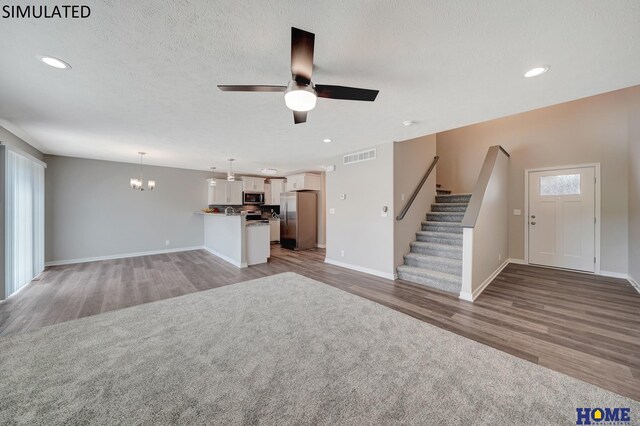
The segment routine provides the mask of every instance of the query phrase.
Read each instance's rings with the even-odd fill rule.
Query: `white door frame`
[[[528,231],[529,213],[529,173],[534,172],[560,170],[594,167],[596,183],[595,186],[595,213],[596,217],[595,236],[595,253],[596,261],[594,267],[594,274],[600,275],[601,271],[600,267],[601,263],[601,190],[600,163],[589,163],[576,165],[558,166],[538,168],[525,169],[524,173],[525,181],[525,197],[524,220],[524,263],[529,265],[529,235]]]

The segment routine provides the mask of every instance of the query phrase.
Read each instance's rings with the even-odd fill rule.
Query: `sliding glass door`
[[[5,227],[5,297],[14,294],[44,270],[44,167],[42,163],[7,148],[5,155],[5,201],[4,205]]]

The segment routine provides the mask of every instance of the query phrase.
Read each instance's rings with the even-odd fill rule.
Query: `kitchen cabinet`
[[[246,192],[265,192],[264,184],[265,186],[265,178],[247,177],[242,177],[243,191]]]
[[[286,188],[287,192],[292,191],[299,191],[306,190],[321,191],[321,176],[317,174],[307,173],[302,173],[287,177]]]
[[[280,205],[280,193],[286,192],[285,183],[285,179],[270,179],[270,194],[268,197],[265,190],[265,205]]]
[[[221,180],[222,179],[215,179],[216,186],[208,186],[208,205],[243,205],[242,187],[243,189],[242,182]]]
[[[272,197],[271,188],[271,184],[269,183],[265,183],[264,186],[264,203],[265,205],[269,205],[271,201],[271,195]]]
[[[270,241],[273,242],[279,242],[280,240],[280,220],[278,219],[271,219],[269,220],[270,230]]]

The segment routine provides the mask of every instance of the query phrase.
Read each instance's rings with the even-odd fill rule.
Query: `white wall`
[[[161,167],[146,166],[144,170],[145,178],[156,179],[156,191],[134,191],[129,186],[129,179],[138,175],[140,165],[56,156],[45,156],[48,167],[45,173],[46,188],[45,209],[46,222],[45,258],[48,263],[161,250],[202,246],[204,242],[203,216],[194,213],[207,205],[207,172]],[[170,246],[165,245],[166,240],[170,240]]]
[[[399,214],[436,156],[436,135],[429,135],[393,144],[394,146],[394,218]],[[431,204],[435,202],[436,176],[436,169],[430,175],[402,221],[394,220],[394,263],[396,267],[404,263],[403,255],[410,251],[410,243],[416,239],[415,233],[421,229],[421,222],[426,220],[426,214],[431,208]]]
[[[336,164],[336,171],[326,174],[326,201],[327,205],[326,230],[326,262],[350,267],[391,278],[395,275],[394,254],[394,203],[393,199],[394,179],[393,163],[394,143],[387,143],[375,147],[377,151],[377,159],[343,166],[341,156],[333,158],[328,164]],[[384,218],[381,214],[383,206],[388,206],[388,214]],[[340,194],[346,194],[346,199],[340,200]],[[335,214],[329,214],[330,209],[335,209]]]
[[[640,283],[640,87],[636,87],[629,91],[629,149],[628,153],[629,167],[629,185],[628,189],[629,205],[628,215],[629,217],[629,251],[628,255],[629,269],[629,275],[636,283]]]
[[[472,192],[488,147],[501,144],[511,155],[510,171],[509,209],[523,209],[523,216],[509,215],[509,257],[519,259],[524,258],[524,170],[530,168],[595,163],[601,163],[602,207],[601,270],[626,274],[628,265],[629,167],[628,130],[628,100],[631,89],[625,89],[453,130],[437,134],[437,151],[441,158],[438,168],[438,182],[456,192]]]

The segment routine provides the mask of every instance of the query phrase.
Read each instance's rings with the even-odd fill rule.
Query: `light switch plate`
[[[331,215],[335,214],[335,208],[330,208],[329,210],[329,214],[331,214]]]
[[[522,213],[520,209],[515,209],[514,208],[513,213],[515,216],[520,216]]]

